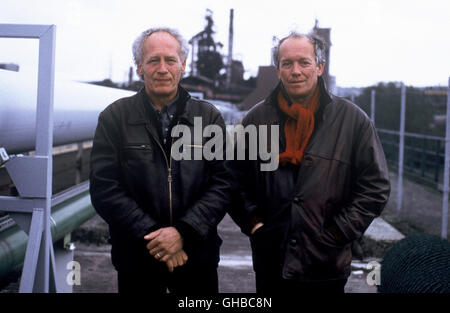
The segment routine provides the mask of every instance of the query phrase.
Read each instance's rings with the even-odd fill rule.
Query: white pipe
[[[118,99],[136,94],[136,92],[84,83],[58,80],[56,76],[54,90],[54,109],[53,118],[54,122],[53,137],[53,144],[56,146],[90,140],[93,138],[98,119],[98,114],[110,104]],[[4,147],[9,154],[35,150],[36,105],[37,99],[36,93],[37,87],[36,80],[25,73],[0,70],[0,147]],[[239,111],[234,105],[228,102],[216,100],[207,100],[218,108],[227,123],[232,124],[240,122],[244,112]]]
[[[136,92],[83,83],[55,80],[54,95],[54,138],[53,142],[55,146],[92,139],[98,120],[98,114],[111,103],[120,98],[132,95]],[[35,141],[37,88],[36,81],[24,73],[0,70],[0,147],[4,147],[8,153],[17,153],[35,150]]]

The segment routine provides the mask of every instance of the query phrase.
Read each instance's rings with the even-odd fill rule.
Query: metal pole
[[[441,236],[443,239],[447,239],[448,217],[448,211],[449,189],[449,183],[450,161],[450,76],[449,78],[449,82],[447,94],[447,98],[446,121],[446,127],[445,150],[445,155],[444,178],[443,197],[442,210],[442,225]]]
[[[372,90],[371,91],[371,119],[375,126],[375,95],[376,91],[374,89]]]
[[[44,183],[46,186],[44,216],[44,230],[41,245],[41,249],[38,262],[38,270],[36,274],[36,279],[33,291],[44,292],[54,291],[52,282],[55,278],[55,273],[51,262],[54,264],[54,260],[51,260],[53,245],[51,237],[50,227],[52,188],[52,158],[53,136],[53,112],[54,78],[55,32],[55,25],[50,25],[44,34],[41,35],[39,43],[39,59],[38,82],[37,107],[36,120],[36,156],[42,156],[47,158],[46,171],[46,177],[44,177]]]
[[[406,87],[402,82],[401,91],[401,106],[400,119],[399,142],[399,147],[398,174],[397,197],[397,216],[399,216],[402,208],[403,182],[403,172],[404,150],[405,126],[405,115],[406,93]]]

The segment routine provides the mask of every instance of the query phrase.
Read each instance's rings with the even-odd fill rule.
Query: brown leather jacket
[[[374,218],[380,214],[388,199],[390,192],[390,186],[387,166],[382,147],[372,122],[362,110],[348,100],[330,95],[326,90],[323,80],[319,77],[320,97],[320,107],[315,116],[315,128],[306,149],[300,166],[279,166],[277,170],[269,172],[260,171],[261,160],[234,161],[233,166],[235,178],[239,183],[240,197],[240,205],[236,205],[229,213],[241,228],[244,233],[249,234],[252,218],[259,216],[265,224],[250,236],[253,253],[253,262],[256,273],[267,271],[279,271],[284,278],[303,280],[323,280],[345,278],[350,274],[351,254],[351,242],[362,236]],[[285,150],[284,128],[285,114],[280,111],[276,101],[276,97],[281,87],[280,83],[266,100],[254,106],[243,120],[243,125],[279,125],[280,139],[280,152]]]

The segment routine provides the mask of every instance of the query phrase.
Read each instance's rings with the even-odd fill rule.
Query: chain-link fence
[[[406,234],[421,232],[429,233],[447,237],[448,231],[448,210],[443,203],[446,188],[444,176],[446,157],[446,114],[448,98],[448,87],[422,88],[406,87],[401,84],[393,83],[388,83],[365,89],[354,101],[374,120],[390,169],[392,190],[389,202],[383,214],[385,218]],[[404,123],[402,126],[402,100],[404,104]]]

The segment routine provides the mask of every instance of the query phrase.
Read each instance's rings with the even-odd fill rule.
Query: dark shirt
[[[178,92],[174,99],[160,110],[153,104],[149,96],[145,92],[147,100],[149,104],[150,109],[154,112],[156,117],[159,124],[160,129],[161,139],[164,145],[166,145],[167,141],[170,136],[169,132],[171,123],[174,118],[177,108],[176,103],[179,97]]]

